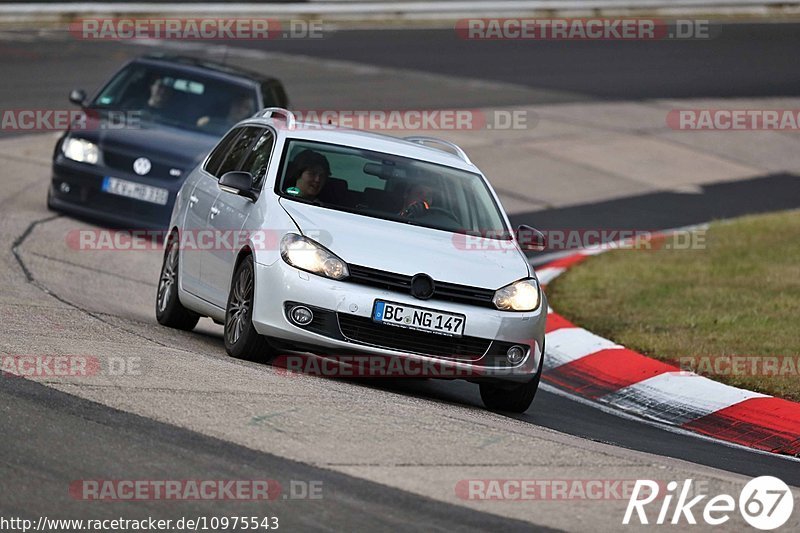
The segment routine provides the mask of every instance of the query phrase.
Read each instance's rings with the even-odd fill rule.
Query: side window
[[[248,153],[242,165],[241,170],[249,172],[253,177],[253,189],[260,190],[263,184],[269,164],[272,150],[274,143],[274,136],[270,130],[265,129],[261,131],[260,135],[256,141],[248,151]]]
[[[262,132],[261,128],[249,126],[244,128],[242,132],[230,146],[216,174],[217,178],[221,178],[225,173],[239,169],[239,165],[246,153],[248,149],[257,136]]]
[[[231,145],[239,134],[242,132],[242,128],[235,128],[228,133],[217,145],[213,150],[205,165],[204,170],[209,173],[219,178],[218,170]]]

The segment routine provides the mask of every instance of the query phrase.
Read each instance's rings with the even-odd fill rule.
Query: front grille
[[[398,274],[356,265],[348,265],[350,275],[348,281],[406,293],[410,293],[412,276]],[[494,308],[492,301],[495,291],[490,289],[486,289],[435,281],[435,290],[431,300],[441,300]]]
[[[133,172],[133,162],[140,157],[140,155],[134,156],[113,150],[107,149],[103,151],[103,161],[107,167],[123,171],[129,174]],[[177,167],[149,158],[151,162],[151,169],[145,176],[152,177],[175,180],[181,176],[171,176],[170,170]]]
[[[490,347],[492,340],[473,337],[452,337],[381,324],[375,322],[370,318],[338,313],[339,325],[342,333],[347,339],[357,342],[393,350],[411,353],[459,359],[479,359]]]

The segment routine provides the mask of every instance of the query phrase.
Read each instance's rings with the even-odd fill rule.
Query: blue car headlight
[[[96,144],[84,139],[68,137],[62,142],[61,149],[65,157],[74,161],[91,164],[97,164],[99,157],[99,150]]]

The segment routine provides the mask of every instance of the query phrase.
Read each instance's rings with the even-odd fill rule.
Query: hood
[[[529,275],[527,260],[512,242],[470,237],[468,242],[464,235],[344,212],[289,200],[281,199],[280,203],[305,235],[321,243],[347,263],[410,276],[419,273],[424,273],[439,281],[490,289],[497,289]]]
[[[218,135],[181,129],[157,123],[141,121],[134,127],[108,126],[106,121],[101,121],[99,127],[90,127],[84,130],[72,130],[69,135],[86,139],[98,145],[102,153],[112,152],[136,157],[143,156],[177,168],[186,169],[193,167],[215,146],[219,139]]]

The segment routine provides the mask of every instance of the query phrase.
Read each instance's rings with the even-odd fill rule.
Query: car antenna
[[[226,62],[228,53],[228,45],[223,45],[223,53],[222,64],[226,66]]]

